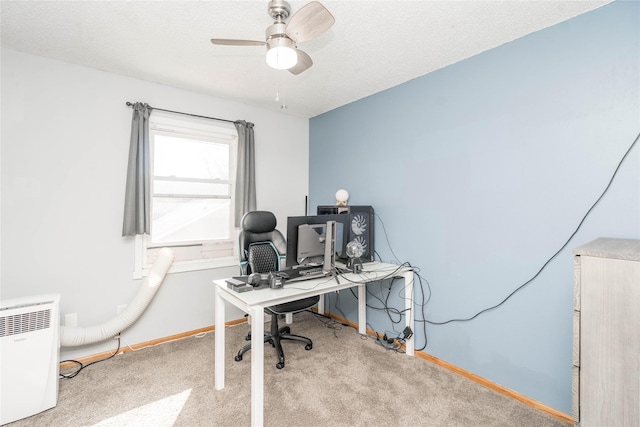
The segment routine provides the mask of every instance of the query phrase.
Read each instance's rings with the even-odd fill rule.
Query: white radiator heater
[[[58,395],[59,357],[59,307],[60,297],[57,293],[32,297],[19,298],[0,301],[0,363],[1,369],[0,386],[0,424],[6,424],[38,413],[56,406]]]

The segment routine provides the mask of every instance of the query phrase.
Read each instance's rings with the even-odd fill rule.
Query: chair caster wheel
[[[285,365],[284,366],[284,362],[280,362],[276,364],[277,369],[283,369]]]
[[[234,360],[238,362],[242,360],[242,356],[240,355],[236,355],[234,358]]]
[[[312,344],[308,344],[306,345],[305,346],[305,350],[307,350],[307,351],[312,349],[313,345],[312,347]]]

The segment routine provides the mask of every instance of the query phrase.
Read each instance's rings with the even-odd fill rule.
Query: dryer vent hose
[[[133,299],[119,315],[112,319],[100,325],[87,328],[83,328],[60,326],[60,345],[64,347],[72,347],[95,343],[114,337],[132,325],[144,312],[155,295],[163,280],[173,260],[174,254],[169,248],[162,248],[158,253],[156,260],[152,266],[148,276],[144,280],[140,289]]]

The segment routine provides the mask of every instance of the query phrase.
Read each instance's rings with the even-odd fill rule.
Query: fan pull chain
[[[275,101],[280,103],[280,109],[284,109],[283,110],[288,108],[285,102],[285,98],[284,89],[281,97],[280,92],[282,80],[283,72],[278,72],[276,82],[276,90]]]

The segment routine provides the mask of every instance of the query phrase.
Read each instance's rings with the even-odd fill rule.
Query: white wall
[[[308,120],[229,101],[2,48],[1,101],[1,272],[0,295],[2,299],[47,293],[61,293],[61,314],[78,313],[79,327],[93,326],[115,317],[117,305],[128,303],[138,290],[140,282],[132,279],[134,250],[132,239],[121,237],[125,180],[132,110],[124,102],[142,101],[156,107],[233,120],[242,119],[255,123],[258,209],[272,210],[277,216],[280,229],[286,231],[286,216],[303,214],[308,185]],[[135,344],[212,325],[214,320],[212,279],[238,274],[236,266],[228,268],[172,274],[165,281],[149,308],[133,326],[123,333],[124,344]],[[76,358],[113,349],[116,343],[108,341],[90,346],[62,349],[61,358]],[[232,312],[229,317],[240,317],[240,312]]]

